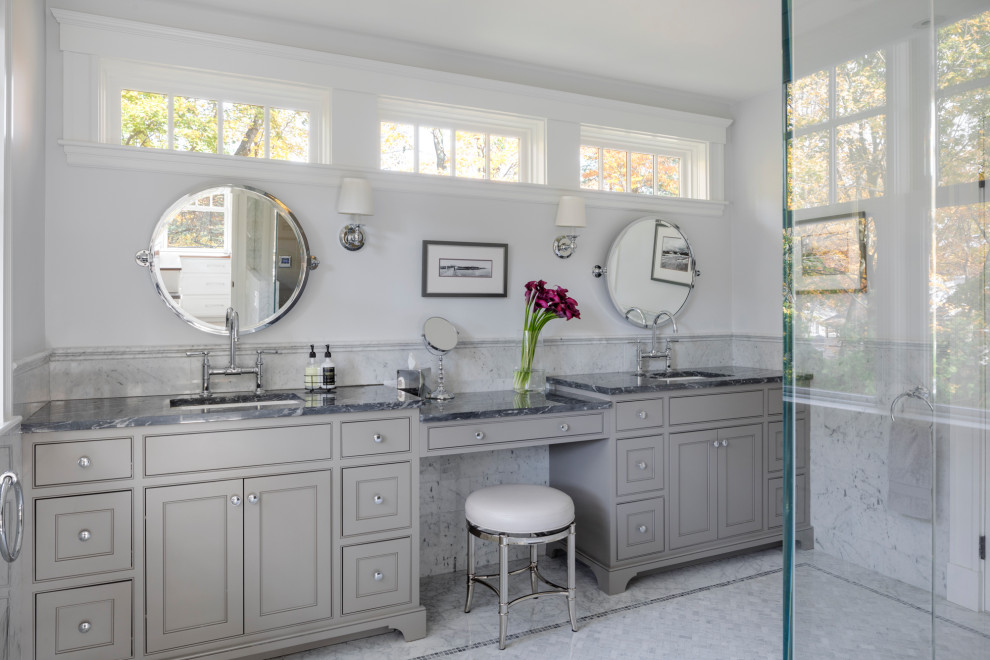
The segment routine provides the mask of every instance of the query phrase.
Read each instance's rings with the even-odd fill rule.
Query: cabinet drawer
[[[663,399],[651,399],[653,400],[630,401],[616,403],[616,423],[618,431],[654,427],[663,425]]]
[[[35,486],[43,486],[128,478],[132,477],[132,454],[130,437],[70,442],[39,444],[35,446]]]
[[[191,295],[209,295],[230,296],[231,288],[231,281],[228,274],[199,273],[189,274],[184,273],[180,279],[180,294],[184,296]]]
[[[664,497],[652,499],[622,504],[616,506],[617,536],[616,556],[619,561],[638,556],[664,551]]]
[[[342,612],[347,614],[411,602],[411,543],[409,537],[387,541],[343,547],[343,585]]]
[[[409,419],[386,419],[369,421],[351,422],[342,422],[341,427],[341,453],[343,457],[373,455],[409,451],[410,447]]]
[[[783,499],[783,477],[778,477],[767,480],[767,490],[768,528],[782,527],[784,522]],[[808,524],[807,479],[806,474],[798,474],[795,483],[796,496],[795,525],[801,527]]]
[[[229,258],[209,257],[193,257],[185,256],[181,258],[181,269],[184,275],[192,273],[202,273],[225,274],[229,275],[231,272],[231,262]]]
[[[753,391],[671,397],[670,406],[670,424],[682,424],[751,417],[759,417],[764,415],[764,394],[762,390]]]
[[[342,498],[342,532],[344,536],[409,527],[411,523],[411,465],[407,462],[362,467],[346,468],[342,470],[343,493]]]
[[[768,426],[768,444],[766,452],[767,462],[767,470],[771,472],[783,470],[783,422],[770,422]],[[795,428],[796,440],[796,470],[806,469],[808,462],[808,441],[806,425],[806,420],[798,417]]]
[[[189,314],[199,317],[208,318],[225,318],[226,310],[230,306],[231,302],[229,291],[225,294],[182,294],[180,302],[182,309]]]
[[[663,481],[664,469],[663,458],[665,454],[663,435],[621,439],[616,441],[617,495],[625,495],[653,490],[662,489],[664,485]]]
[[[131,491],[108,493],[36,500],[36,579],[40,580],[126,569],[131,568]]]
[[[117,660],[132,657],[131,581],[122,582],[37,594],[36,599],[36,657],[40,659],[61,658],[68,660]]]
[[[311,425],[163,435],[149,435],[145,437],[145,470],[148,475],[153,475],[323,460],[332,458],[332,426],[328,424]]]
[[[550,418],[535,415],[533,419],[502,420],[495,422],[468,424],[428,428],[428,449],[432,450],[459,447],[491,445],[544,438],[564,438],[572,436],[603,433],[603,415],[599,414],[582,415]]]

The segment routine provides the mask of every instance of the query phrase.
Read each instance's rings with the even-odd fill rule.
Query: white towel
[[[927,423],[916,421],[899,421],[891,424],[888,454],[888,470],[889,484],[887,504],[890,510],[922,520],[932,520],[931,486],[932,482],[932,433]]]

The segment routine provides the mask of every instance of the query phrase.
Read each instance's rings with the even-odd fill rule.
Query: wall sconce
[[[342,178],[338,200],[337,209],[339,213],[355,216],[368,216],[373,215],[373,205],[372,190],[369,182],[365,179],[353,178]],[[356,222],[357,218],[352,217],[352,222],[344,226],[340,231],[339,238],[341,245],[348,251],[360,250],[365,244],[365,236],[360,223]]]
[[[586,227],[585,200],[576,196],[561,196],[559,203],[555,222],[555,226],[575,229]],[[570,233],[558,236],[554,239],[553,248],[554,254],[560,258],[569,258],[576,249],[577,234]]]

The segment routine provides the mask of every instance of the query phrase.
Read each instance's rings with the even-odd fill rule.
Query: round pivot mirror
[[[696,271],[694,255],[688,240],[675,224],[651,215],[632,221],[617,237],[610,248],[605,271],[608,293],[613,304],[621,316],[638,327],[650,327],[658,314],[665,309],[676,315],[686,302],[694,286]]]
[[[153,233],[149,249],[140,251],[136,257],[139,264],[148,266],[157,292],[178,316],[197,329],[216,334],[226,334],[226,312],[230,307],[238,314],[241,333],[250,333],[267,327],[285,315],[299,299],[305,287],[309,271],[319,262],[310,254],[306,237],[297,219],[283,203],[270,194],[247,186],[223,185],[197,191],[180,199],[163,214]]]
[[[458,334],[455,326],[447,320],[441,317],[430,317],[423,325],[423,339],[428,350],[438,357],[438,364],[437,387],[428,397],[432,399],[445,400],[453,399],[454,395],[446,391],[444,383],[443,358],[446,353],[456,347],[458,340]]]

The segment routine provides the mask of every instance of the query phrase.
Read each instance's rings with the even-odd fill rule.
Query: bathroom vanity
[[[345,635],[389,628],[400,630],[408,641],[426,634],[426,613],[419,603],[418,494],[419,400],[392,389],[374,386],[341,388],[334,397],[311,396],[304,405],[175,411],[167,397],[52,402],[23,423],[24,494],[29,513],[24,542],[26,618],[22,657],[109,660],[128,658],[240,658],[270,656],[283,649],[320,644]]]
[[[610,594],[620,593],[636,574],[781,543],[783,522],[782,391],[780,372],[727,367],[704,370],[705,375],[670,379],[643,377],[622,373],[567,376],[548,378],[556,392],[597,397],[612,402],[614,413],[606,441],[555,445],[550,448],[550,484],[570,494],[576,505],[578,531],[578,558],[594,571],[600,588]],[[796,519],[797,539],[805,547],[813,546],[813,529],[809,526],[808,497],[809,492],[807,410],[800,405],[797,412],[797,504]]]

